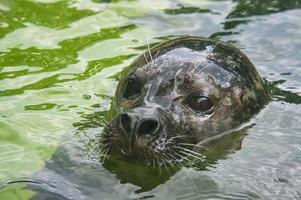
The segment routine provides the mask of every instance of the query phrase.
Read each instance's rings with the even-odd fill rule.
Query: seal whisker
[[[149,165],[151,165],[151,158],[152,160],[151,154],[148,149],[144,148],[146,149],[144,149],[147,154],[146,157],[148,164]]]
[[[145,150],[147,153],[149,157],[149,162],[152,161],[153,157],[153,155],[152,151],[146,148],[145,149]]]
[[[149,42],[147,37],[147,42],[148,52],[151,59],[152,62],[153,60],[153,58],[151,54]]]
[[[103,145],[106,144],[107,144],[108,137],[104,138],[103,136],[102,138],[98,138],[94,139],[91,141],[91,145],[97,145],[98,147]]]
[[[102,154],[102,159],[101,163],[104,164],[105,162],[106,157],[108,152],[109,152],[109,148],[107,148],[104,152],[103,156]]]
[[[111,124],[105,119],[102,119],[105,125],[108,126]]]
[[[171,173],[168,168],[168,167],[165,162],[163,158],[161,156],[160,159],[162,163],[164,166],[164,167],[168,173],[170,176],[171,174]]]
[[[194,189],[196,193],[199,192],[198,188],[197,188],[195,183],[192,178],[191,178],[189,174],[188,174],[184,171],[183,171],[185,175],[193,184],[192,184],[194,187]],[[179,164],[180,167],[185,168],[185,166],[177,159],[171,154],[168,154],[173,157],[174,157],[175,161]],[[186,182],[181,179],[180,179],[182,183],[183,183],[187,190],[192,192],[194,191],[189,189],[191,188],[186,184]]]
[[[168,160],[173,157],[175,160],[177,164],[178,164],[178,163],[177,159],[173,156],[171,157],[167,157],[169,156],[164,153],[162,153],[162,156],[166,157]],[[175,164],[174,164],[171,162],[169,162],[169,164],[172,168],[170,169],[173,169],[176,173],[177,171]],[[163,159],[163,163],[166,169],[170,176],[172,173],[168,168],[168,167],[164,161]],[[184,184],[188,191],[189,191],[189,187],[188,186],[185,182],[181,180],[182,183]],[[180,165],[179,165],[180,167],[182,166]],[[169,154],[170,156],[170,153]]]
[[[89,137],[91,136],[88,136],[86,132],[83,132],[84,136],[88,138],[89,140],[93,140]]]
[[[185,161],[189,162],[193,161],[188,158],[174,151],[174,154],[178,156],[183,160],[187,160]],[[179,161],[178,159],[177,161]]]
[[[192,136],[186,135],[179,135],[169,138],[170,142],[171,141],[178,138],[190,137]]]
[[[189,146],[201,148],[207,150],[209,149],[207,147],[195,144],[185,143],[177,143],[178,145]]]
[[[194,155],[186,152],[184,151],[179,151],[179,153],[186,154],[184,155],[192,158],[194,158],[203,162],[204,160],[204,159]],[[192,159],[190,162],[193,161]]]
[[[109,143],[105,144],[99,146],[100,150],[99,148],[98,153],[102,153],[102,150],[107,147],[108,147]]]
[[[210,65],[210,64],[206,66],[198,71],[199,73],[202,72],[207,69]],[[194,72],[196,69],[193,70],[193,71]]]
[[[173,175],[172,174],[172,173],[169,169],[169,167],[166,163],[164,158],[161,157],[162,162],[169,176]],[[167,163],[173,168],[170,169],[174,169],[176,172],[176,168],[172,162]],[[166,160],[170,160],[170,156],[169,158],[165,153],[164,154],[163,151],[161,155],[165,157],[166,158],[168,159]]]
[[[98,148],[102,146],[103,145],[94,145],[92,141],[89,145],[88,143],[87,149],[88,148],[87,150],[91,152],[92,156],[89,155],[89,158],[90,156],[93,160],[95,158],[95,154],[96,156],[98,152],[99,154]]]
[[[189,149],[178,146],[174,146],[174,148],[176,148],[180,149],[189,153],[191,153],[198,156],[203,157],[205,156],[197,152],[190,150]]]
[[[102,138],[106,136],[110,135],[110,132],[107,131],[109,130],[103,129],[102,134],[99,134],[99,136],[96,136]],[[112,131],[113,133],[113,130]]]
[[[144,59],[147,65],[148,63],[149,65],[149,62],[146,57],[145,53],[143,53]]]
[[[76,133],[79,138],[84,145],[85,146],[85,150],[89,158],[90,158],[94,157],[90,155],[93,154],[93,151],[89,150],[91,149],[91,144],[84,140],[79,132]]]
[[[102,164],[103,164],[103,160],[102,160],[104,156],[104,153],[103,152],[97,155],[97,157],[98,161]],[[105,150],[107,150],[106,148]]]
[[[100,157],[104,157],[103,158],[101,162],[103,165],[105,162],[105,160],[110,149],[111,148],[107,148],[104,152],[103,156]]]
[[[152,61],[153,61],[153,57],[152,57],[149,44],[148,39],[146,40],[147,44],[147,51],[150,57],[150,62],[147,58],[146,53],[147,52],[143,53],[144,59],[147,65],[148,64]]]
[[[189,174],[188,174],[184,171],[185,176],[194,184],[191,185],[195,186],[192,188],[194,188],[193,190],[189,189],[192,187],[189,187],[186,183],[186,182],[181,179],[180,179],[182,183],[183,183],[187,190],[193,192],[194,190],[197,194],[199,192],[198,188],[197,188],[195,183],[192,178],[191,178]],[[168,153],[175,161],[176,162],[175,164],[177,163],[179,167],[184,168],[186,167],[181,163],[181,161],[175,157],[172,153]],[[182,158],[183,159],[185,159],[189,161],[187,162],[192,162],[188,159],[187,159],[179,154],[177,155]],[[177,154],[173,149],[172,151],[176,154]]]
[[[101,144],[99,151],[98,149],[97,155],[101,155],[99,156],[102,157],[106,150],[110,148],[109,147],[108,148],[109,144],[103,144],[102,146]]]
[[[173,153],[168,153],[168,155],[164,153],[162,153],[163,156],[169,160],[170,160],[168,164],[173,168],[171,169],[177,170],[176,167],[181,167],[179,168],[183,167],[183,166],[179,160],[180,159],[178,159],[171,154]],[[174,159],[175,163],[171,161],[173,161]]]
[[[158,164],[159,172],[159,176],[161,176],[162,170],[161,172],[161,167],[159,159],[157,155],[154,155]]]
[[[153,169],[154,171],[155,169],[155,165],[156,167],[155,163],[155,159],[153,158],[152,157],[152,161],[153,167],[152,165]]]
[[[97,155],[101,155],[102,156],[107,149],[108,148],[107,145],[103,145],[99,151],[98,149]]]
[[[163,152],[161,152],[161,156],[164,156],[167,160],[165,161],[172,160]],[[163,163],[167,170],[167,166],[166,163],[162,157]],[[168,164],[172,166],[173,167],[175,166],[171,163],[173,162],[168,162]]]
[[[194,66],[193,70],[191,70],[193,73],[195,71],[200,64],[204,61],[206,61],[204,60],[208,58],[208,57],[215,49],[221,42],[219,42],[215,45],[214,46],[209,52],[208,51],[206,56],[205,56]],[[207,66],[200,70],[199,73],[203,71],[211,65],[207,65]],[[188,70],[190,71],[190,69]]]
[[[107,119],[102,118],[101,120],[100,118],[100,123],[102,123],[106,126],[102,126],[104,129],[108,127],[107,126],[111,125],[109,124],[111,123],[106,120]]]
[[[172,158],[177,162],[175,164],[177,163],[178,165],[180,163],[179,159],[175,157],[173,157],[175,156],[171,154],[173,153],[168,153],[168,156],[169,154],[171,158]],[[171,164],[174,164],[172,163],[171,161]],[[181,164],[180,167],[182,166]],[[173,165],[171,165],[173,166],[175,166]]]
[[[174,163],[170,162],[172,163],[170,163],[172,167],[172,168],[176,173],[177,171],[176,167],[183,168],[184,168],[184,167],[180,160],[173,155],[172,155],[171,151],[170,153],[167,154],[176,162]],[[179,179],[183,184],[187,190],[188,191],[190,191],[190,187],[188,186],[186,182],[181,179]],[[185,174],[186,176],[186,173]]]

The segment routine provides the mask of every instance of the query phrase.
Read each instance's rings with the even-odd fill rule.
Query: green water
[[[50,199],[137,199],[287,199],[301,199],[301,110],[300,106],[301,78],[301,0],[235,0],[231,1],[225,0],[151,0],[132,1],[104,0],[75,0],[71,1],[51,0],[0,0],[0,188],[0,200],[11,200],[40,199],[43,194]],[[228,135],[210,145],[207,162],[175,170],[171,173],[163,172],[159,176],[156,171],[138,166],[132,163],[108,163],[102,167],[90,159],[83,146],[89,137],[101,132],[104,119],[110,119],[113,115],[109,111],[120,72],[150,45],[179,35],[190,35],[211,37],[230,42],[246,53],[261,73],[273,85],[274,94],[271,101],[242,131]],[[28,186],[25,181],[39,181]]]

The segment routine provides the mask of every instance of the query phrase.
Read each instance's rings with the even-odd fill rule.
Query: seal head
[[[124,156],[147,162],[156,158],[168,162],[175,159],[184,159],[192,147],[206,139],[236,127],[246,121],[263,107],[268,99],[268,92],[264,82],[255,68],[246,55],[232,45],[223,42],[200,37],[182,37],[158,45],[146,52],[135,60],[124,73],[118,85],[116,92],[116,109],[120,109],[120,114],[103,130],[101,151],[117,157]]]

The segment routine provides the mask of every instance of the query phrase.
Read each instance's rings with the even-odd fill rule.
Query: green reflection
[[[248,130],[254,125],[250,125],[245,127],[240,130],[225,135],[221,137],[206,143],[202,145],[204,147],[194,150],[203,156],[196,156],[196,154],[192,154],[183,162],[179,163],[175,162],[171,165],[168,166],[162,165],[159,168],[157,164],[154,166],[148,166],[142,165],[133,160],[106,160],[103,166],[112,173],[123,183],[130,183],[140,187],[140,189],[136,191],[138,193],[148,191],[167,181],[184,167],[192,167],[196,170],[211,170],[218,161],[219,160],[228,158],[232,154],[241,149],[241,145],[244,138],[248,133]]]
[[[96,128],[105,127],[108,122],[112,120],[112,118],[116,115],[116,111],[115,111],[113,106],[111,105],[110,108],[110,110],[106,111],[92,112],[94,113],[87,114],[83,113],[81,116],[81,120],[77,122],[73,123],[73,126],[77,128],[78,132],[79,135],[83,134],[91,128]],[[112,97],[106,97],[110,99],[111,99],[111,103],[114,102]],[[92,107],[95,107],[93,104]],[[89,145],[91,144],[86,144]]]
[[[209,9],[204,9],[196,7],[186,7],[182,6],[179,8],[172,9],[172,8],[163,9],[164,13],[172,15],[183,14],[200,13],[204,13],[219,14],[216,12],[214,12]]]
[[[24,27],[28,22],[38,25],[53,28],[64,28],[68,26],[72,22],[80,19],[86,16],[89,16],[95,14],[95,12],[88,10],[78,10],[75,8],[70,6],[70,1],[60,1],[53,3],[42,3],[25,0],[14,0],[10,1],[7,1],[5,5],[9,7],[8,11],[4,10],[0,10],[0,22],[5,23],[7,27],[0,27],[0,37],[2,37],[6,34],[18,28]]]
[[[224,24],[224,27],[222,27],[226,30],[232,29],[241,24],[247,24],[251,22],[252,22],[252,20],[246,19],[238,19],[240,20],[236,19],[237,20],[233,19],[232,20],[228,20],[222,24]]]
[[[250,124],[252,125],[246,126],[240,130],[227,134],[217,139],[211,141],[203,145],[207,148],[205,149],[200,149],[200,153],[204,155],[205,159],[204,161],[199,161],[201,160],[194,159],[194,163],[192,163],[192,166],[199,170],[206,170],[210,168],[208,167],[214,167],[214,163],[215,164],[221,159],[226,159],[232,154],[233,154],[241,149],[241,145],[244,138],[244,137],[248,135],[249,128],[250,129],[255,124]]]
[[[236,4],[236,5],[232,11],[228,14],[227,18],[247,17],[251,16],[260,15],[265,15],[267,14],[279,12],[292,9],[301,8],[301,1],[299,0],[233,0]]]
[[[53,108],[57,105],[56,104],[50,103],[43,103],[41,104],[31,105],[27,105],[24,107],[26,111],[27,110],[48,110]]]
[[[26,49],[20,49],[16,48],[12,49],[8,52],[2,52],[0,55],[0,67],[26,65],[32,67],[38,67],[43,69],[31,71],[27,69],[23,69],[18,71],[0,72],[0,80],[7,78],[13,79],[14,78],[31,74],[36,74],[45,72],[56,71],[69,66],[67,65],[73,64],[78,62],[78,52],[101,41],[112,39],[120,38],[123,33],[130,31],[137,27],[134,25],[126,25],[126,26],[103,29],[99,32],[84,36],[66,40],[59,43],[60,48],[56,49],[38,49],[34,47]],[[88,78],[105,68],[118,64],[134,56],[134,53],[129,55],[118,56],[111,58],[107,58],[93,61],[89,61],[87,68],[83,73],[73,74],[59,73],[42,79],[34,83],[26,85],[20,88],[0,91],[0,96],[5,96],[21,94],[26,90],[37,90],[51,87],[57,84],[74,80],[83,80]],[[67,76],[67,78],[63,77]]]
[[[293,9],[301,8],[301,1],[299,0],[259,0],[234,0],[232,1],[236,4],[230,13],[227,15],[226,20],[223,24],[224,24],[224,29],[227,30],[232,29],[236,27],[241,24],[246,24],[252,22],[252,20],[248,19],[236,19],[239,18],[246,18],[254,16],[265,15]]]
[[[3,200],[29,200],[34,196],[36,192],[33,191],[27,188],[26,189],[26,185],[20,184],[11,184],[4,188],[0,189],[0,199]]]
[[[239,34],[239,32],[227,31],[223,31],[225,32],[219,32],[213,33],[213,34],[209,36],[209,38],[216,39],[221,39],[221,37],[231,35]]]
[[[299,104],[301,103],[301,97],[299,94],[289,91],[281,89],[278,87],[277,87],[278,85],[283,83],[287,81],[285,80],[277,80],[279,81],[275,81],[269,84],[270,89],[272,93],[272,99],[275,101],[280,101],[288,103]]]
[[[89,18],[91,23],[102,18],[101,25],[114,24],[123,16],[120,21],[132,20],[132,25],[102,29],[92,34],[61,41],[55,49],[41,49],[34,47],[23,49],[16,47],[0,53],[0,81],[12,83],[13,88],[4,87],[0,85],[0,97],[5,106],[11,113],[0,113],[0,137],[2,146],[0,146],[0,155],[10,155],[1,163],[0,181],[17,178],[21,175],[29,175],[43,166],[43,161],[49,159],[56,147],[58,137],[65,133],[74,121],[78,121],[79,114],[81,118],[79,122],[73,123],[79,132],[102,127],[115,116],[116,110],[94,112],[107,108],[97,102],[105,99],[113,104],[115,99],[109,96],[114,89],[114,84],[109,85],[102,85],[107,82],[103,80],[97,82],[93,76],[105,69],[115,70],[114,66],[124,63],[141,51],[147,49],[147,45],[139,46],[123,45],[130,51],[120,55],[116,53],[105,58],[97,58],[93,60],[83,61],[83,71],[66,73],[62,70],[80,62],[80,52],[102,41],[107,41],[111,45],[110,40],[115,42],[125,34],[124,40],[142,40],[148,37],[167,40],[173,36],[161,36],[165,34],[178,35],[178,29],[169,18],[177,20],[195,13],[204,13],[214,22],[216,17],[226,16],[228,14],[209,16],[215,13],[215,4],[209,9],[203,9],[192,3],[185,7],[173,8],[174,2],[168,0],[151,3],[142,0],[134,4],[125,0],[91,0],[97,3],[108,3],[107,14]],[[71,1],[64,0],[53,3],[42,3],[25,0],[0,0],[0,7],[5,4],[8,9],[0,10],[0,38],[6,40],[5,35],[30,23],[55,29],[62,29],[67,27],[73,22],[95,14],[94,7],[90,7],[91,10],[79,10],[72,6],[73,3],[83,3],[79,6],[89,5],[90,0]],[[239,33],[230,30],[242,24],[254,23],[252,16],[267,14],[300,7],[300,1],[261,0],[234,0],[233,7],[225,22],[221,22],[224,30],[215,30],[210,37],[223,39],[224,36],[234,35]],[[160,178],[158,169],[147,168],[127,162],[120,161],[116,163],[107,162],[105,167],[124,183],[131,183],[142,186],[140,191],[147,191],[168,180],[178,169],[170,169],[171,173],[163,170]],[[217,163],[219,159],[225,159],[232,153],[240,149],[241,141],[246,133],[232,133],[208,144],[208,151],[200,151],[207,158],[202,162],[193,160],[193,167],[200,170],[206,170]],[[0,190],[0,199],[30,199],[33,193],[23,187],[13,186]],[[301,103],[300,95],[273,87],[273,100],[297,104]],[[60,154],[57,159],[61,159],[68,164],[65,171],[76,166]],[[73,80],[77,91],[69,88],[67,83]],[[117,80],[121,73],[110,72],[111,77]],[[19,79],[32,78],[33,83],[29,80],[21,85]],[[108,49],[96,49],[100,51],[115,52],[112,46]],[[29,35],[31,30],[30,26],[21,32]],[[4,114],[9,117],[15,115],[9,121],[4,121]],[[192,32],[188,30],[186,34],[203,34],[203,32]],[[42,90],[42,91],[22,94],[28,90]],[[138,25],[141,29],[136,33],[131,33]],[[62,37],[66,38],[70,33],[69,28]],[[256,51],[258,43],[249,47]],[[80,107],[63,113],[58,111]],[[106,89],[97,90],[98,94],[93,93],[97,87]],[[76,171],[85,173],[88,169],[81,171],[77,167]],[[89,84],[95,84],[94,88],[89,88]],[[82,23],[74,23],[73,25],[78,26]],[[197,20],[190,23],[201,23]],[[211,26],[210,22],[204,25]],[[77,95],[80,100],[74,99]],[[92,183],[87,180],[87,185]],[[222,0],[219,4],[223,6]],[[54,88],[52,86],[63,86]],[[77,81],[81,81],[77,86]],[[156,28],[160,31],[155,32]]]
[[[120,180],[121,183],[130,183],[140,187],[141,188],[134,192],[139,193],[149,191],[154,188],[170,179],[174,174],[180,170],[179,166],[172,168],[166,168],[163,166],[159,169],[158,167],[152,168],[154,167],[146,167],[130,161],[112,160],[105,161],[103,166],[112,173],[116,175],[116,178]]]
[[[83,80],[88,78],[94,75],[99,72],[105,68],[111,67],[122,63],[126,60],[127,60],[136,55],[137,54],[130,54],[128,55],[124,55],[118,56],[111,58],[105,58],[105,59],[89,61],[86,70],[82,73],[77,75],[78,79],[79,80]]]

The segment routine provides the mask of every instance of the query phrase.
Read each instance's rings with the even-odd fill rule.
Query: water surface
[[[0,0],[0,188],[0,199],[93,199],[190,199],[301,199],[301,110],[300,106],[301,78],[301,0],[206,0],[202,1],[186,0],[139,0],[122,1],[118,0]],[[150,45],[181,35],[205,36],[229,42],[244,51],[269,83],[274,94],[269,104],[239,131],[224,137],[209,145],[206,161],[159,174],[157,170],[140,166],[129,162],[113,163],[108,162],[103,166],[90,159],[89,152],[84,151],[87,141],[101,131],[105,120],[110,120],[113,115],[110,109],[120,72]]]

